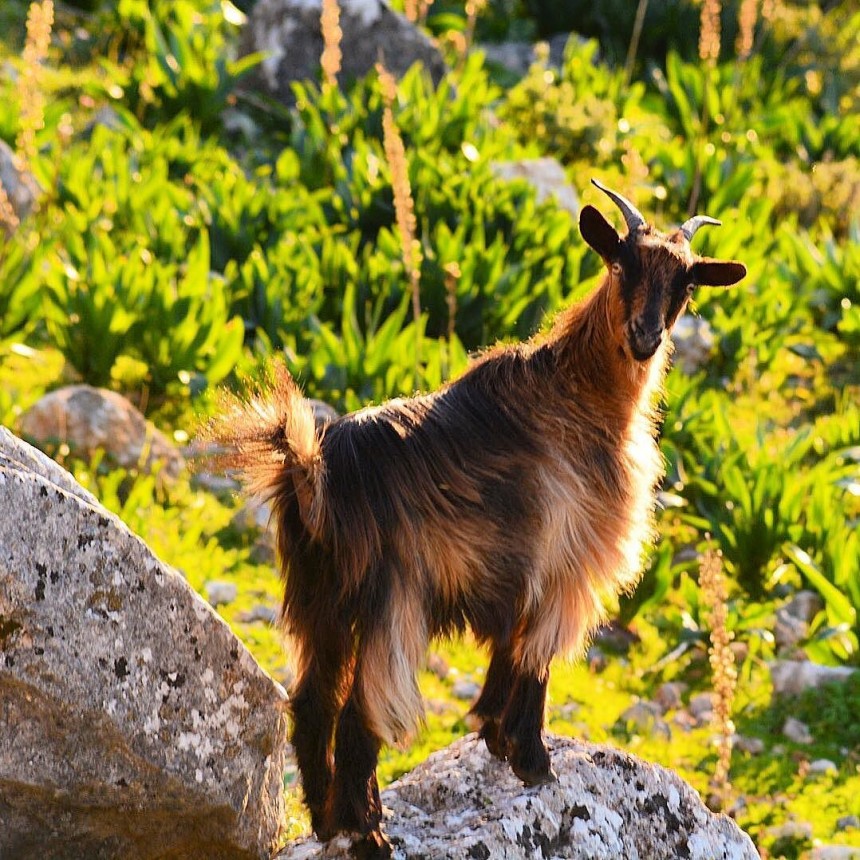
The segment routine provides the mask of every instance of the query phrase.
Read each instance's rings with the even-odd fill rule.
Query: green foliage
[[[762,759],[735,753],[732,778],[749,800],[740,820],[772,854],[779,849],[767,829],[791,811],[821,812],[825,838],[852,795],[852,706],[856,712],[857,685],[800,703],[770,705],[764,662],[775,657],[774,613],[794,588],[812,588],[824,602],[798,646],[816,661],[857,665],[860,599],[860,138],[856,122],[860,63],[857,13],[849,3],[807,4],[777,0],[778,14],[758,24],[754,54],[743,63],[732,55],[736,3],[723,3],[723,62],[708,70],[695,58],[699,6],[651,1],[632,81],[621,67],[633,21],[626,4],[533,4],[491,0],[477,35],[526,34],[555,27],[536,17],[575,12],[601,43],[570,40],[560,69],[541,56],[521,82],[504,91],[476,53],[435,86],[416,68],[399,83],[394,115],[404,140],[421,252],[420,313],[415,317],[403,263],[382,136],[382,96],[374,74],[342,93],[309,81],[296,84],[294,108],[243,95],[235,85],[260,58],[234,62],[239,14],[227,1],[118,0],[84,17],[63,6],[46,71],[48,107],[33,169],[45,192],[37,212],[0,245],[0,419],[10,424],[46,388],[72,378],[135,392],[158,424],[190,432],[195,394],[278,352],[308,392],[344,410],[438,386],[465,368],[468,354],[498,340],[529,337],[554,312],[593,287],[602,265],[582,241],[573,218],[551,199],[539,202],[527,181],[499,179],[495,162],[550,155],[559,159],[583,202],[605,203],[587,183],[595,175],[627,194],[661,227],[684,219],[692,207],[723,219],[724,227],[696,235],[697,253],[744,260],[750,274],[738,288],[697,292],[696,311],[714,332],[714,349],[698,371],[670,373],[661,442],[668,468],[656,546],[648,555],[639,590],[620,600],[619,613],[643,638],[624,665],[560,667],[553,674],[550,727],[603,741],[633,695],[649,695],[659,681],[683,678],[697,688],[708,673],[696,575],[701,548],[718,546],[731,582],[729,624],[743,650],[738,726],[769,741]],[[251,541],[230,527],[231,507],[182,481],[170,488],[148,477],[70,461],[79,478],[201,589],[208,578],[233,579],[241,592],[227,619],[271,669],[282,666],[277,633],[245,619],[255,600],[276,600],[278,584],[271,567],[254,562]],[[464,703],[452,702],[450,679],[423,673],[422,688],[433,701],[427,727],[411,753],[387,752],[381,772],[386,780],[464,731]],[[631,749],[668,762],[704,791],[713,760],[708,729],[674,730],[671,744],[631,734],[622,740]],[[840,775],[825,786],[798,779],[795,761],[773,749],[789,708],[810,723],[818,738],[814,752],[839,760]],[[14,45],[0,59],[12,74],[0,77],[0,137],[12,144],[18,132],[19,103],[15,85],[25,4],[13,0],[0,14]],[[466,28],[462,4],[436,0],[427,23],[438,34]],[[470,641],[441,646],[453,667],[479,678],[485,662]]]

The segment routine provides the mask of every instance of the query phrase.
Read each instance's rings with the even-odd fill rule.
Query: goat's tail
[[[323,527],[324,509],[322,478],[324,468],[319,435],[316,429],[313,410],[282,363],[274,362],[267,368],[265,381],[244,396],[225,391],[219,393],[218,413],[201,432],[201,438],[221,447],[212,455],[220,468],[240,471],[246,492],[272,502],[277,517],[287,502],[295,497],[303,526],[312,539],[318,538]]]

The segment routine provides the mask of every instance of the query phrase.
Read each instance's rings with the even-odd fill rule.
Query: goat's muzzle
[[[662,342],[664,334],[664,329],[661,325],[656,327],[644,325],[640,320],[634,319],[629,322],[627,328],[628,341],[631,353],[634,359],[644,362],[650,359],[656,353]]]

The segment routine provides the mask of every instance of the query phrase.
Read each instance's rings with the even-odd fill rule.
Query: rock
[[[791,820],[779,825],[768,828],[767,832],[769,836],[776,840],[799,841],[811,841],[813,837],[813,825],[807,822],[800,822]]]
[[[213,607],[224,605],[228,605],[236,599],[238,591],[237,586],[233,583],[213,580],[208,582],[204,585],[204,590],[206,594],[206,598]]]
[[[860,860],[860,847],[852,846],[827,845],[814,846],[809,856],[809,860]]]
[[[271,505],[265,502],[252,500],[242,506],[231,518],[230,525],[235,531],[242,533],[253,531],[266,531],[271,517]]]
[[[5,192],[15,214],[19,221],[24,220],[34,208],[39,187],[33,175],[22,169],[11,147],[0,138],[0,184]],[[6,229],[7,235],[11,234],[12,230],[7,224]]]
[[[308,402],[312,408],[316,427],[321,429],[330,422],[335,420],[339,417],[339,413],[330,405],[318,399],[308,399]]]
[[[578,217],[580,207],[577,193],[569,183],[564,169],[560,162],[551,157],[524,159],[508,162],[497,162],[490,165],[494,175],[504,180],[525,179],[535,190],[538,203],[542,202],[549,197],[554,197],[558,205],[570,212],[574,217]]]
[[[823,601],[816,591],[803,590],[798,592],[783,606],[776,611],[775,638],[777,646],[780,650],[787,651],[792,649],[807,637],[810,623],[823,607]]]
[[[854,815],[848,815],[838,818],[836,824],[836,830],[840,831],[860,828],[860,816]]]
[[[450,669],[448,662],[441,655],[434,651],[428,653],[426,660],[426,668],[440,680],[444,681],[448,676]]]
[[[255,604],[250,610],[242,615],[241,620],[247,623],[255,623],[260,622],[269,625],[276,625],[278,618],[278,611],[275,607],[264,604]]]
[[[759,755],[763,753],[765,749],[765,742],[759,738],[738,735],[734,735],[732,739],[732,748],[751,755]]]
[[[638,701],[626,709],[618,718],[617,725],[626,730],[647,735],[659,735],[670,738],[671,732],[667,724],[660,718],[662,713],[660,706],[655,703],[646,701]]]
[[[710,692],[704,692],[691,697],[688,705],[688,709],[691,715],[697,719],[701,719],[704,714],[712,714],[716,698],[714,693]]]
[[[260,88],[286,105],[294,104],[291,82],[318,79],[323,44],[320,26],[321,0],[257,0],[243,31],[240,52],[246,54],[262,51],[268,55],[246,80],[245,87]],[[415,62],[421,62],[437,84],[445,72],[445,64],[437,47],[422,31],[403,16],[393,11],[384,0],[340,0],[340,27],[342,31],[342,69],[338,79],[342,82],[365,76],[380,60],[395,77],[401,77]]]
[[[682,704],[682,695],[688,691],[688,685],[682,682],[665,682],[657,690],[654,697],[655,702],[660,708],[662,713],[680,708]]]
[[[286,750],[285,692],[264,673],[226,625],[177,573],[154,557],[145,545],[54,462],[0,427],[0,708],[4,740],[0,747],[0,857],[39,858],[267,857],[276,845],[283,815],[282,776]]]
[[[556,736],[547,737],[558,782],[526,789],[506,765],[493,758],[474,734],[431,756],[384,792],[385,828],[395,848],[395,860],[474,858],[603,860],[688,857],[692,860],[757,860],[758,854],[750,838],[728,817],[710,813],[694,790],[674,773],[609,747],[603,747]],[[277,856],[283,860],[348,857],[348,842],[330,846],[326,853],[314,839],[306,839],[290,845]]]
[[[824,603],[821,597],[817,592],[809,590],[802,590],[797,592],[794,596],[782,609],[789,616],[809,624],[824,607]]]
[[[40,447],[65,443],[74,454],[86,458],[101,449],[112,461],[126,469],[139,468],[149,472],[159,469],[159,474],[175,478],[185,466],[185,460],[168,438],[158,430],[125,398],[115,392],[86,385],[74,385],[58,389],[44,396],[23,415],[20,421],[20,433],[32,440]]]
[[[799,694],[805,690],[817,688],[826,683],[843,682],[857,670],[847,667],[834,667],[817,664],[807,661],[775,661],[769,665],[771,674],[774,695]]]
[[[782,734],[789,740],[795,743],[805,745],[812,743],[813,738],[807,725],[794,717],[788,717],[785,722],[782,729]]]
[[[480,685],[473,680],[465,679],[461,679],[454,683],[451,689],[451,695],[458,700],[469,701],[475,700],[480,693],[481,689]]]
[[[510,41],[499,43],[480,43],[477,48],[483,52],[487,62],[501,66],[514,75],[524,76],[536,61],[545,62],[550,69],[559,69],[563,66],[565,48],[570,37],[583,42],[588,40],[574,33],[559,33],[554,35],[546,42],[533,43],[520,41]]]
[[[789,652],[805,639],[808,634],[809,625],[804,621],[789,614],[782,608],[777,610],[774,631],[775,642],[779,653]]]
[[[601,648],[593,644],[588,647],[586,654],[585,660],[591,672],[595,674],[600,674],[608,667],[609,663],[608,658]]]
[[[672,340],[674,344],[674,362],[686,375],[693,375],[706,366],[713,351],[715,341],[712,329],[707,320],[687,313],[677,320],[672,332]]]
[[[810,763],[808,772],[815,775],[824,774],[838,774],[838,767],[833,761],[826,759],[818,759]]]

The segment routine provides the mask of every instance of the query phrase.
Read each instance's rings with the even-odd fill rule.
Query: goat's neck
[[[655,392],[662,384],[667,369],[671,347],[665,342],[650,361],[639,362],[630,357],[625,346],[621,305],[613,298],[608,278],[589,297],[573,306],[561,315],[551,336],[555,340],[560,370],[573,392],[593,392],[608,414],[614,415],[621,424],[626,424],[638,413],[651,413]]]

